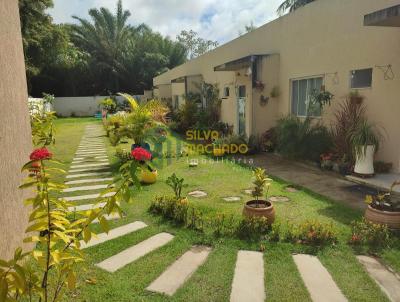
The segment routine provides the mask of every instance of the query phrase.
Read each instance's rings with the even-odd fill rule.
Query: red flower
[[[144,161],[149,160],[152,158],[152,154],[144,148],[138,147],[131,151],[131,155],[134,156],[132,157],[138,161]]]
[[[52,153],[50,153],[45,147],[43,148],[37,149],[33,151],[30,155],[30,159],[33,160],[40,160],[51,159],[52,157]]]

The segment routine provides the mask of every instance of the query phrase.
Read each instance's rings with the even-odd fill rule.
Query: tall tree
[[[19,0],[20,16],[26,67],[28,83],[28,88],[31,89],[31,78],[39,74],[46,66],[51,64],[57,58],[58,50],[67,46],[68,38],[64,31],[59,26],[52,24],[52,19],[46,12],[47,9],[53,6],[53,0]]]
[[[197,57],[205,53],[218,46],[220,44],[216,41],[208,40],[202,38],[198,36],[198,33],[192,30],[187,31],[183,29],[180,34],[177,36],[177,40],[186,48],[188,57],[190,59]]]
[[[126,48],[127,42],[130,38],[132,33],[131,26],[126,23],[131,14],[128,10],[123,10],[121,0],[117,1],[117,9],[114,15],[107,8],[93,9],[89,10],[89,14],[92,19],[92,24],[90,21],[74,16],[73,17],[81,24],[73,26],[72,38],[75,44],[90,54],[97,67],[107,79],[107,88],[116,92],[120,90],[120,78],[119,71],[123,70],[121,63]]]
[[[244,29],[244,33],[240,30],[239,31],[239,36],[244,35],[242,34],[248,33],[253,31],[258,28],[254,25],[253,21],[251,21],[249,25],[245,25]]]
[[[308,4],[316,0],[286,0],[278,7],[277,11],[279,15],[283,15],[286,11],[292,12],[299,8]]]

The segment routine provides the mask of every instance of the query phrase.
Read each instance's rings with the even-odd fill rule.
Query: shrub
[[[314,160],[319,160],[320,154],[328,152],[332,145],[331,137],[327,128],[319,123],[313,124],[312,119],[307,117],[304,121],[296,117],[292,116],[288,116],[279,120],[276,127],[276,133],[277,149],[281,154],[290,158],[294,158]]]
[[[337,242],[337,236],[332,224],[321,223],[321,222],[314,220],[312,221],[311,220],[295,225],[289,225],[288,231],[286,235],[286,240],[296,243],[306,244],[313,245],[319,245],[333,244]]]
[[[237,236],[241,239],[260,239],[261,236],[267,234],[267,233],[270,228],[269,224],[267,222],[267,218],[263,217],[259,217],[253,216],[255,217],[247,217],[242,219],[239,224],[236,231]]]
[[[154,214],[160,215],[166,219],[171,220],[178,224],[186,224],[188,215],[189,207],[188,202],[186,198],[181,199],[177,199],[173,197],[163,196],[159,197],[156,197],[154,201],[151,204],[149,211]]]
[[[364,219],[360,221],[353,221],[351,225],[352,225],[352,234],[350,240],[349,238],[349,243],[353,245],[364,245],[368,246],[373,249],[379,249],[387,247],[390,245],[390,233],[386,225],[375,224]]]

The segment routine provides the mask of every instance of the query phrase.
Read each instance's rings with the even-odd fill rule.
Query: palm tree
[[[92,58],[96,65],[109,80],[114,81],[110,85],[114,91],[119,91],[119,72],[123,67],[120,62],[126,48],[126,42],[130,37],[132,33],[131,26],[127,24],[127,20],[131,14],[128,10],[123,10],[121,0],[118,0],[116,14],[112,14],[108,9],[103,7],[99,9],[90,9],[89,14],[93,22],[74,16],[72,17],[81,23],[73,26],[72,37],[73,41],[91,55]]]
[[[299,8],[308,4],[316,0],[286,0],[278,7],[277,11],[279,15],[283,15],[288,9],[290,13],[291,12],[292,12]]]

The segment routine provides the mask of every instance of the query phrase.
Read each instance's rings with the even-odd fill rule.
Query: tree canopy
[[[283,15],[286,11],[292,12],[299,8],[308,4],[316,0],[286,0],[278,7],[277,11],[279,15]]]
[[[135,94],[141,94],[144,89],[152,89],[152,78],[162,72],[172,68],[185,62],[187,55],[187,50],[183,44],[162,36],[143,23],[135,26],[128,23],[128,18],[132,15],[129,11],[123,9],[121,0],[117,1],[117,6],[114,12],[104,7],[89,10],[89,20],[74,16],[78,24],[55,24],[45,10],[53,6],[52,0],[19,0],[23,40],[28,80],[29,93],[33,96],[41,96],[43,92],[51,93],[59,96],[68,96],[110,94],[125,91]]]

